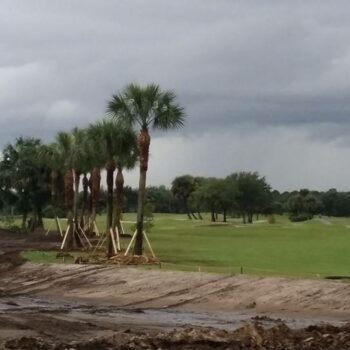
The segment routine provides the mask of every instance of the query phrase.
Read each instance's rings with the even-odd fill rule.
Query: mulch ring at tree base
[[[75,263],[82,264],[80,263],[101,264],[106,264],[127,265],[159,265],[161,261],[157,258],[144,255],[139,256],[137,255],[129,255],[125,256],[122,252],[120,254],[113,256],[110,258],[102,257],[99,255],[93,255],[81,257],[75,257]]]
[[[260,323],[253,323],[231,332],[212,328],[194,327],[184,327],[168,332],[163,332],[153,335],[146,334],[136,335],[129,331],[121,332],[108,339],[92,339],[87,342],[76,342],[55,344],[52,342],[48,343],[42,340],[33,338],[23,338],[6,341],[5,349],[18,349],[27,350],[31,349],[54,350],[70,349],[75,350],[92,350],[107,349],[122,350],[161,349],[197,349],[201,350],[218,349],[245,350],[287,350],[291,349],[304,350],[318,349],[337,350],[350,349],[350,324],[340,327],[326,325],[318,326],[312,326],[299,330],[292,330],[282,323],[269,329],[263,328]]]

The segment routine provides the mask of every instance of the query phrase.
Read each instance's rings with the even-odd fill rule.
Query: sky
[[[148,185],[170,185],[174,177],[184,174],[223,177],[235,171],[259,171],[276,190],[287,190],[305,188],[350,190],[350,1],[337,1],[197,0],[92,0],[2,0],[0,6],[0,147],[20,136],[38,136],[46,142],[52,141],[57,131],[69,130],[75,126],[83,127],[104,117],[108,99],[130,82],[159,84],[163,90],[172,89],[187,112],[184,129],[173,132],[152,134]],[[137,187],[138,173],[137,169],[127,174],[126,184]]]

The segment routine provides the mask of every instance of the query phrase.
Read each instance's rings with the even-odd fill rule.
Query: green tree
[[[241,214],[243,219],[243,223],[252,223],[254,213],[261,213],[265,211],[266,207],[271,204],[271,199],[270,186],[266,182],[265,178],[260,176],[257,172],[238,172],[240,173],[235,173],[227,177],[227,181],[232,182],[236,187],[237,192],[235,197],[235,201],[238,209]]]
[[[2,192],[10,194],[11,190],[14,190],[13,194],[17,197],[15,202],[18,209],[23,215],[22,222],[22,228],[25,229],[28,215],[31,211],[33,214],[30,223],[30,229],[33,230],[37,227],[43,227],[42,212],[43,207],[48,201],[50,196],[49,187],[49,179],[48,174],[49,170],[46,165],[40,158],[40,150],[42,146],[40,139],[30,138],[18,138],[14,144],[7,145],[3,151],[3,158],[0,164],[0,180]]]
[[[184,113],[183,109],[176,101],[176,97],[174,93],[170,91],[162,91],[158,85],[151,84],[144,87],[134,84],[130,84],[119,94],[114,95],[108,104],[107,111],[111,115],[118,121],[127,126],[140,128],[140,133],[138,137],[138,154],[140,170],[137,218],[137,231],[136,240],[134,248],[134,254],[141,255],[143,251],[143,233],[144,211],[146,184],[146,176],[148,168],[149,150],[151,138],[149,132],[150,128],[166,130],[181,127],[184,122]]]
[[[171,190],[175,198],[176,198],[182,203],[183,207],[183,208],[189,219],[192,219],[192,217],[196,218],[193,213],[192,214],[190,210],[189,199],[192,193],[196,190],[197,184],[193,176],[188,175],[184,175],[182,176],[176,177],[172,182]],[[193,204],[198,202],[192,201],[192,205]]]

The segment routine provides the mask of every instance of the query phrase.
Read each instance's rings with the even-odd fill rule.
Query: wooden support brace
[[[120,238],[118,227],[116,225],[115,229],[117,242],[117,247],[118,251],[121,251]]]
[[[120,225],[121,229],[122,233],[121,231],[122,235],[125,235],[125,231],[124,228],[123,223],[124,222],[120,221]]]
[[[83,246],[85,247],[86,245],[84,241],[84,237],[82,235],[79,231],[79,230],[75,228],[74,231],[74,233],[76,233],[80,240]]]
[[[96,221],[94,221],[93,224],[94,228],[96,232],[96,235],[99,236],[100,236],[100,233],[97,226]]]
[[[69,232],[70,226],[71,225],[68,225],[65,233],[63,241],[61,245],[61,249],[60,247],[61,250],[64,249],[65,243]]]
[[[92,245],[90,241],[86,235],[84,231],[79,224],[79,229],[81,232],[81,233],[87,242],[90,248],[92,248]]]
[[[135,231],[130,242],[124,255],[125,256],[128,254],[131,247],[133,243],[136,238],[137,230],[135,230]]]
[[[93,251],[94,252],[98,249],[102,247],[107,237],[107,235],[103,234],[98,241]]]
[[[148,245],[150,250],[153,257],[156,258],[156,257],[152,248],[149,240],[147,236],[145,231],[143,231],[143,234]]]
[[[109,231],[111,238],[112,242],[115,255],[116,254],[118,253],[118,252],[115,239],[114,235],[113,230],[111,227]]]
[[[59,219],[56,215],[55,219],[58,230],[61,236],[62,237],[63,237],[63,233],[60,223]]]

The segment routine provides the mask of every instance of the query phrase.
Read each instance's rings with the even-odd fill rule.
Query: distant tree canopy
[[[14,144],[7,145],[3,151],[2,160],[0,166],[1,204],[12,206],[19,212],[23,213],[23,221],[22,226],[25,227],[27,216],[31,211],[33,214],[30,224],[30,229],[33,230],[37,227],[43,227],[43,208],[50,198],[49,175],[49,171],[44,162],[40,156],[42,145],[40,140],[32,138],[25,139],[20,137]]]
[[[106,124],[91,126],[87,131],[74,130],[71,134],[59,134],[56,144],[46,145],[39,140],[32,138],[19,138],[13,144],[9,144],[3,149],[0,164],[0,211],[4,214],[21,214],[23,218],[23,228],[32,230],[43,225],[43,216],[66,216],[68,211],[73,207],[77,222],[78,211],[83,216],[88,212],[96,213],[106,212],[112,215],[112,208],[118,214],[114,217],[119,220],[122,212],[136,212],[138,203],[138,191],[130,187],[123,187],[122,168],[133,168],[136,160],[136,148],[135,135],[129,130],[125,131],[126,143],[121,136],[115,148],[125,147],[123,152],[116,151],[110,152],[111,145],[103,146],[111,140],[109,133],[113,128]],[[170,213],[185,213],[189,219],[202,219],[201,213],[209,211],[212,221],[222,220],[226,223],[228,216],[241,218],[243,223],[252,223],[254,215],[287,214],[293,222],[311,219],[315,215],[340,216],[350,216],[350,192],[338,192],[335,188],[325,192],[313,191],[306,189],[281,193],[271,188],[264,177],[255,172],[236,172],[224,178],[204,177],[185,175],[174,178],[171,187],[159,186],[146,187],[145,204],[155,212]],[[108,188],[101,188],[101,169],[110,167],[110,172],[106,171]],[[76,181],[82,175],[82,185],[78,192],[72,189],[79,188],[77,183],[73,184],[72,172]],[[116,187],[112,186],[114,168],[118,170],[115,177]],[[123,154],[123,158],[112,155],[119,153]],[[116,201],[111,203],[112,192]]]
[[[223,221],[226,222],[228,213],[238,215],[242,217],[244,223],[251,223],[253,219],[253,214],[266,213],[272,210],[272,197],[270,191],[270,187],[266,182],[264,177],[260,177],[258,173],[244,172],[240,172],[232,174],[224,179],[199,177],[195,178],[188,175],[182,176],[175,178],[172,184],[172,191],[175,197],[179,199],[182,205],[182,210],[191,218],[198,218],[193,214],[194,208],[199,218],[201,217],[200,211],[207,211],[211,213],[211,220],[216,222],[219,213],[223,215]]]

